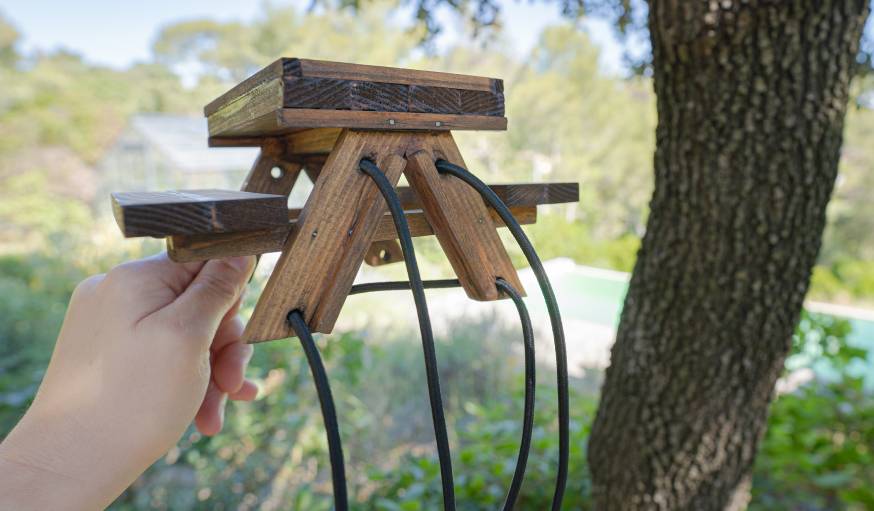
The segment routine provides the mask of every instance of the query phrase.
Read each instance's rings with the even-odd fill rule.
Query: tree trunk
[[[659,119],[654,163],[655,186],[647,228],[631,281],[588,447],[596,509],[674,509],[719,510],[743,507],[752,463],[766,423],[768,405],[789,348],[821,242],[826,208],[837,172],[850,79],[868,8],[868,0],[796,1],[717,0],[707,1],[651,0],[649,18]]]

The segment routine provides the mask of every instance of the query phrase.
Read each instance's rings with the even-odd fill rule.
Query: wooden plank
[[[189,262],[228,257],[247,255],[257,255],[281,251],[290,235],[299,231],[296,227],[297,219],[295,214],[285,226],[271,229],[223,234],[200,234],[167,237],[167,250],[171,259],[178,262]],[[419,237],[433,235],[434,231],[424,214],[421,210],[405,211],[412,237]],[[395,241],[397,237],[393,221],[389,213],[385,213],[380,220],[374,235],[372,247],[387,242]],[[537,218],[536,205],[523,207],[510,207],[511,211],[518,222],[523,225],[535,223]],[[495,226],[504,227],[503,222],[494,210],[488,209]],[[299,210],[292,210],[291,213],[299,213]]]
[[[247,91],[252,89],[263,83],[274,79],[279,78],[283,75],[283,64],[286,59],[280,58],[263,68],[235,86],[205,106],[204,111],[205,116],[210,116],[223,106],[235,98],[241,96]]]
[[[490,188],[510,207],[525,206],[577,201],[577,183],[557,183],[555,184],[495,185]],[[150,223],[148,234],[140,234],[155,237],[163,237],[177,234],[174,204],[166,204],[161,193],[140,193],[136,196],[148,201],[150,216],[154,221]],[[212,217],[203,216],[187,220],[185,234],[190,235],[230,232],[227,226],[220,224],[216,225]],[[245,211],[245,199],[251,196],[235,192],[227,192],[227,198],[217,195],[212,198],[211,207],[228,209],[241,208]],[[417,210],[423,207],[419,196],[410,187],[398,187],[397,193],[405,210]],[[260,230],[274,226],[283,226],[282,217],[278,215],[272,218],[277,223],[264,223],[272,220],[264,218],[256,218],[250,224],[239,221],[234,231]],[[276,180],[269,173],[269,169],[265,168],[257,174],[264,182],[256,186],[262,189],[274,185]],[[312,181],[316,182],[320,166],[307,163],[306,171]],[[274,189],[284,196],[287,187],[280,186]],[[225,206],[220,203],[227,200],[233,204]],[[167,222],[159,221],[162,217],[167,217]],[[149,197],[158,197],[156,201]],[[268,164],[276,163],[273,159]],[[247,182],[247,186],[254,184]]]
[[[358,81],[351,81],[321,78],[292,78],[285,80],[284,89],[281,80],[277,79],[263,83],[230,101],[208,117],[211,134],[227,133],[239,125],[258,121],[262,116],[285,109],[298,110],[318,110],[352,112],[367,111],[418,114],[433,114],[467,116],[503,117],[504,113],[504,95],[500,93]],[[309,124],[300,127],[318,127]],[[335,127],[351,127],[344,125],[335,125]]]
[[[286,78],[284,101],[281,106],[289,108],[341,110],[364,110],[406,112],[409,108],[409,85],[362,81],[342,80],[327,78]],[[458,110],[451,113],[463,113]]]
[[[285,77],[284,101],[279,105],[276,100],[274,80],[261,85],[233,100],[212,115],[216,116],[237,109],[240,102],[266,102],[273,109],[279,107],[303,109],[404,112],[504,116],[504,93],[486,91],[472,91],[452,88],[352,80],[342,80],[330,78]]]
[[[501,109],[488,108],[485,115],[503,115],[503,81],[494,78],[347,63],[288,58],[276,61],[235,86],[204,107],[204,114],[208,117],[219,115],[226,117],[233,112],[247,111],[253,117],[282,107],[299,108],[357,109],[370,110],[437,112],[427,99],[428,94],[418,97],[415,104],[424,109],[409,110],[412,87],[423,87],[434,91],[438,89],[453,89],[446,94],[457,96],[459,100],[452,102],[453,109],[444,113],[465,113],[464,107],[475,98],[488,98],[501,104]],[[479,94],[466,96],[466,91]],[[439,102],[443,107],[447,107],[447,103]],[[461,100],[464,95],[469,101]]]
[[[457,178],[440,174],[434,165],[435,159],[442,158],[461,166],[465,165],[450,134],[433,134],[422,137],[422,147],[408,156],[408,163],[405,174],[412,187],[421,199],[424,212],[467,295],[473,299],[487,301],[502,298],[495,284],[496,277],[503,278],[521,293],[524,289],[491,220],[487,207],[477,192]]]
[[[316,332],[330,332],[386,209],[385,202],[369,178],[357,169],[362,157],[373,157],[391,183],[396,183],[405,165],[403,141],[410,135],[387,132],[361,132],[347,131],[342,133],[317,180],[295,227],[296,235],[288,237],[276,266],[264,289],[243,335],[247,343],[289,337],[292,333],[285,319],[291,310],[300,310],[311,329]]]
[[[260,84],[238,97],[234,98],[208,117],[208,125],[219,131],[224,131],[239,123],[258,118],[277,109],[282,106],[284,91],[283,81],[278,78]]]
[[[242,137],[275,136],[311,128],[344,128],[390,130],[418,130],[437,131],[462,130],[502,131],[507,129],[507,119],[503,116],[435,114],[399,112],[353,111],[301,109],[282,109],[277,111],[269,112],[257,118],[241,117],[234,124],[223,120],[220,126],[208,120],[210,137]]]
[[[328,154],[333,148],[342,130],[339,128],[319,128],[315,129],[309,129],[294,133],[288,136],[289,152],[295,155]]]
[[[579,183],[526,183],[522,184],[497,184],[488,186],[508,207],[520,207],[577,202],[579,198]],[[397,193],[405,209],[420,209],[422,205],[421,199],[411,187],[398,187]]]
[[[222,190],[185,190],[161,192],[125,192],[112,194],[112,205],[115,218],[125,237],[151,236],[162,237],[169,235],[190,234],[206,232],[225,233],[244,230],[263,229],[283,225],[287,220],[287,198],[281,195],[241,192]]]

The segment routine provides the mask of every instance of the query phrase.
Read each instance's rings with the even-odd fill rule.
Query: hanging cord
[[[411,290],[411,285],[409,281],[389,281],[387,282],[377,282],[357,284],[352,287],[349,293],[351,295],[377,291],[388,291]],[[422,281],[424,289],[440,289],[460,287],[462,283],[457,279],[441,279],[439,280],[430,280]]]
[[[348,505],[344,462],[340,434],[335,407],[327,375],[317,347],[305,321],[299,310],[294,310],[288,313],[287,320],[289,325],[299,338],[305,353],[315,384],[327,435],[334,498],[336,511],[348,511]]]
[[[503,508],[504,511],[510,511],[514,508],[523,480],[529,454],[534,420],[535,382],[535,349],[532,323],[526,307],[519,292],[503,279],[499,278],[495,281],[498,289],[509,296],[516,306],[522,327],[524,348],[525,366],[525,387],[522,434],[515,470]]]
[[[512,481],[502,509],[506,511],[512,510],[515,505],[523,480],[529,454],[533,428],[535,392],[535,362],[533,329],[528,311],[519,292],[503,279],[499,278],[496,282],[498,289],[509,296],[513,301],[518,311],[523,332],[523,338],[525,361],[525,390],[522,434],[519,451]],[[350,295],[376,291],[385,291],[408,290],[412,288],[409,281],[391,281],[360,284],[353,286]],[[452,288],[461,286],[459,279],[442,279],[438,280],[423,281],[424,289],[431,289]]]
[[[559,463],[551,510],[556,511],[560,509],[566,487],[569,456],[569,407],[567,361],[565,339],[558,306],[553,290],[540,260],[528,238],[503,201],[484,183],[466,169],[443,160],[437,160],[436,167],[439,172],[457,177],[479,192],[482,197],[499,215],[521,248],[539,283],[549,313],[555,345],[558,401],[559,429]]]
[[[392,185],[375,163],[367,159],[361,159],[359,166],[360,170],[369,176],[379,189],[389,207],[402,249],[412,292],[416,307],[422,340],[428,389],[442,482],[444,510],[455,511],[455,502],[451,460],[437,367],[436,351],[424,291],[424,287],[419,271],[409,229],[401,203]]]

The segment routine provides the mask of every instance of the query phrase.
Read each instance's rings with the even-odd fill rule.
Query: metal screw
[[[440,121],[436,121],[435,124],[436,127],[440,127],[442,124],[442,122]]]
[[[391,125],[395,125],[395,120],[393,119],[389,119],[388,122]]]
[[[312,238],[316,238],[318,233],[318,231],[317,229],[313,231],[311,235]]]

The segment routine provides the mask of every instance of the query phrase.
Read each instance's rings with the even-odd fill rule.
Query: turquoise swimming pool
[[[552,260],[545,264],[561,308],[562,317],[569,320],[579,320],[616,329],[618,324],[628,284],[628,274],[576,265],[568,260]],[[862,373],[867,373],[867,386],[874,389],[874,311],[848,308],[834,305],[810,302],[806,306],[809,311],[819,314],[824,314],[846,319],[852,327],[849,342],[869,349],[867,367],[857,368]],[[532,274],[527,270],[522,272],[523,281],[527,289],[534,290],[537,286]],[[545,307],[540,300],[528,300],[529,307],[545,314]]]

